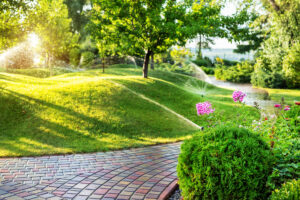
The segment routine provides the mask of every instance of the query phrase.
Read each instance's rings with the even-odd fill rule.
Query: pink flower
[[[216,109],[212,109],[211,104],[208,102],[203,102],[205,103],[200,103],[196,104],[197,114],[200,115],[209,114],[214,112],[215,110]]]
[[[240,91],[234,91],[232,97],[235,102],[239,102],[237,101],[242,102],[244,98],[246,95],[246,94]]]
[[[285,106],[284,110],[286,111],[291,109],[290,108],[289,106]]]
[[[274,107],[278,108],[282,106],[280,104],[276,104],[275,103]]]

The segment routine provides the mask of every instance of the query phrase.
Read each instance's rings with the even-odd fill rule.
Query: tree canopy
[[[92,34],[98,43],[102,40],[109,41],[114,44],[115,52],[131,54],[138,54],[145,57],[143,71],[144,77],[148,77],[148,67],[150,55],[165,52],[167,49],[176,44],[184,45],[188,39],[195,37],[203,27],[198,24],[205,23],[215,17],[216,8],[214,7],[215,1],[208,1],[174,0],[142,0],[138,1],[124,0],[114,0],[110,1],[102,0],[95,0],[93,4],[92,21],[95,30]],[[204,31],[208,31],[209,27],[208,25]]]

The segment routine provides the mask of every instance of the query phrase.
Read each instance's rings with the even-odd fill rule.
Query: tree
[[[214,43],[213,39],[207,36],[200,34],[199,35],[198,47],[197,54],[197,60],[201,60],[203,58],[202,53],[202,49],[211,49],[210,44],[214,44]]]
[[[17,43],[23,40],[28,28],[26,24],[22,23],[27,16],[27,11],[31,8],[31,4],[29,3],[33,0],[1,0],[0,3],[0,50],[5,49],[7,49],[13,46]]]
[[[151,55],[153,55],[164,52],[172,46],[176,44],[184,45],[189,38],[194,38],[199,31],[199,26],[194,26],[198,23],[194,22],[195,19],[202,20],[209,18],[212,8],[206,4],[199,4],[198,1],[186,0],[113,0],[109,1],[105,0],[93,0],[92,22],[97,31],[93,31],[92,35],[97,41],[102,40],[110,41],[116,45],[114,51],[127,54],[140,54],[140,56],[144,56],[143,75],[146,79],[148,76],[148,67]],[[204,1],[213,5],[213,0]],[[204,10],[207,15],[199,13]]]
[[[300,2],[297,0],[287,0],[283,1],[275,0],[261,0],[266,10],[268,17],[269,30],[270,34],[269,38],[263,42],[261,51],[256,64],[253,76],[252,83],[259,86],[270,87],[281,87],[298,88],[300,87],[299,72],[300,71],[298,58],[300,54],[299,48],[300,34]]]
[[[71,24],[71,29],[73,33],[80,33],[80,39],[81,41],[85,40],[87,35],[88,35],[87,30],[86,32],[85,27],[89,21],[89,17],[88,14],[90,9],[85,9],[89,7],[91,8],[92,6],[92,1],[88,0],[64,0],[64,3],[67,5],[69,18],[71,18],[72,19]]]
[[[39,0],[35,10],[31,14],[31,21],[33,21],[34,31],[41,39],[42,46],[47,63],[48,67],[51,61],[55,59],[69,61],[69,54],[70,50],[75,47],[78,40],[78,35],[74,34],[70,31],[70,27],[71,19],[68,18],[68,14],[67,5],[63,4],[63,0],[54,0],[56,1],[48,0]]]
[[[32,1],[34,0],[1,0],[0,3],[0,11],[1,13],[6,11],[8,10],[17,9],[21,9],[26,10],[28,8],[28,4]]]

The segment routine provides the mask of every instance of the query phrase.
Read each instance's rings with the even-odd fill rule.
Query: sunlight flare
[[[30,33],[28,36],[28,41],[32,47],[37,47],[39,45],[40,41],[39,36],[34,33]]]

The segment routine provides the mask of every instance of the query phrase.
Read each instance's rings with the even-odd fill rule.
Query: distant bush
[[[70,62],[72,65],[77,66],[79,65],[80,61],[81,54],[80,49],[76,48],[75,48],[71,50],[70,50],[69,54]]]
[[[86,51],[81,54],[80,65],[85,66],[90,66],[93,62],[95,58],[95,57],[94,53],[89,51]]]
[[[203,58],[205,59],[201,59],[193,60],[192,62],[200,67],[202,66],[207,67],[213,67],[213,64],[211,60],[207,57]]]
[[[215,75],[217,79],[222,80],[238,83],[250,83],[251,80],[251,76],[254,70],[254,68],[249,62],[245,61],[245,62],[240,63],[235,66],[228,67],[219,65],[215,70]]]
[[[258,136],[243,128],[232,128],[223,126],[218,128],[209,130],[205,133],[195,136],[191,139],[187,140],[182,144],[178,162],[177,170],[179,179],[179,183],[184,199],[218,199],[222,200],[243,199],[266,199],[270,192],[266,188],[267,179],[270,174],[272,169],[273,157],[267,144]]]
[[[225,59],[223,59],[223,64],[227,66],[233,66],[238,64],[240,62],[236,61],[233,61]]]
[[[299,200],[300,198],[300,179],[296,180],[295,179],[293,180],[283,184],[281,188],[278,190],[277,188],[276,190],[272,192],[272,194],[270,198],[270,200]]]
[[[209,67],[205,67],[203,66],[201,67],[203,71],[207,74],[212,75],[215,73],[215,68]]]
[[[31,46],[26,43],[23,44],[14,48],[9,51],[5,57],[5,65],[7,69],[23,69],[32,67],[34,63],[34,55],[33,50],[29,48]]]
[[[194,67],[188,64],[183,63],[182,65],[175,65],[177,64],[172,65],[168,63],[161,63],[163,64],[159,64],[156,68],[160,70],[172,72],[174,72],[187,75],[193,75],[194,73]]]

